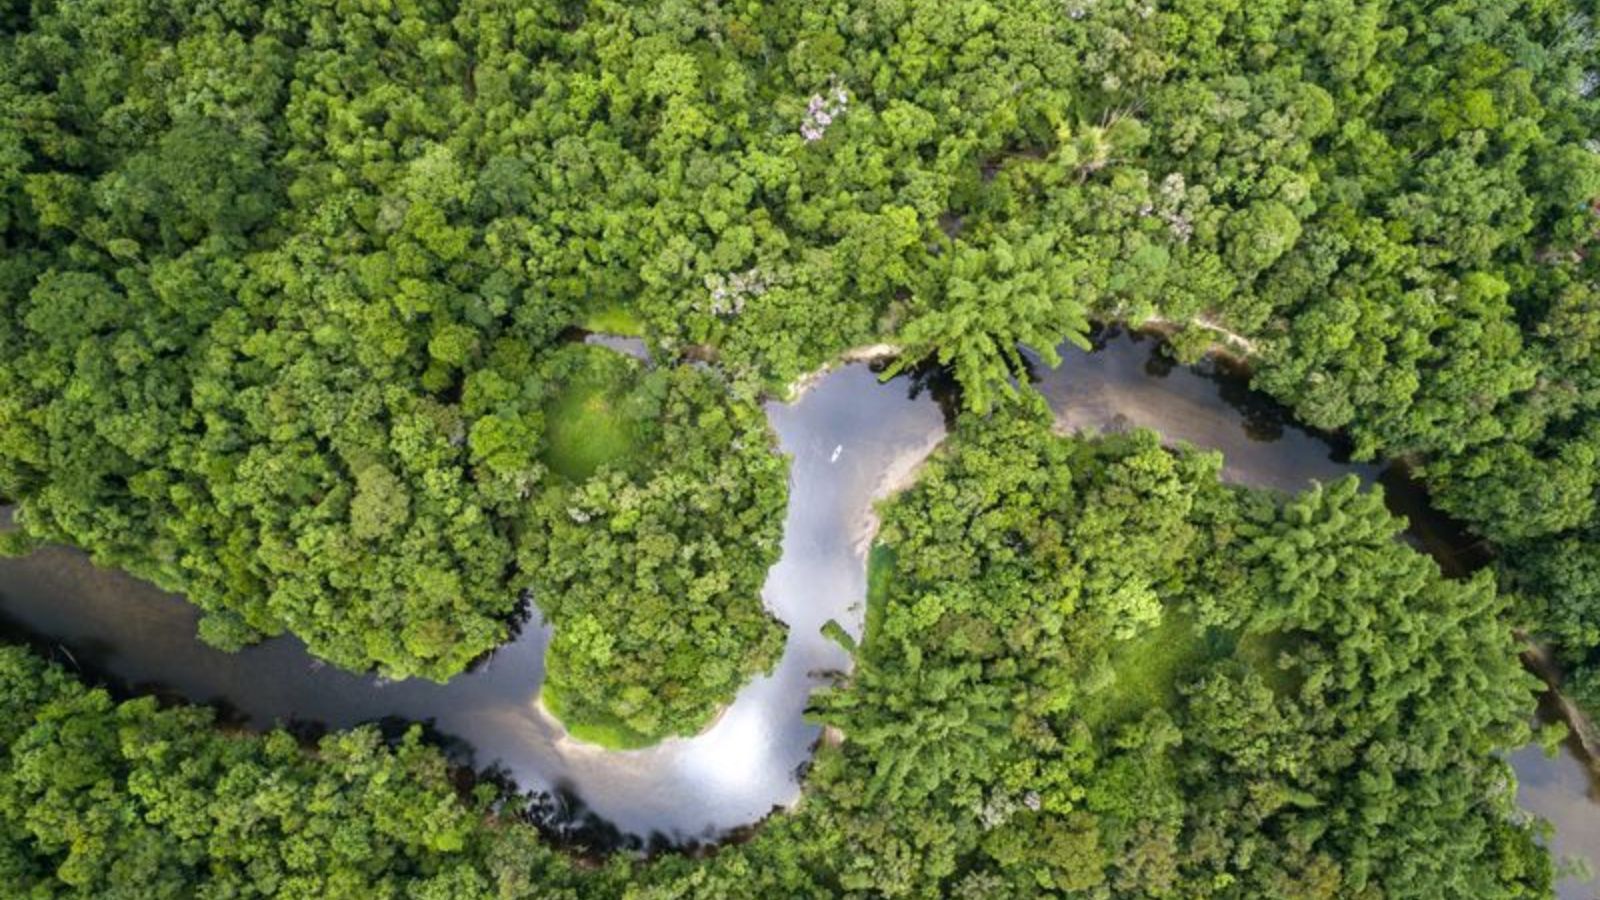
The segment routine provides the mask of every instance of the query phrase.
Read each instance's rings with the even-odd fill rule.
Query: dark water
[[[1063,346],[1061,365],[1051,370],[1028,353],[1035,387],[1047,397],[1062,430],[1108,431],[1147,428],[1160,433],[1169,441],[1222,452],[1224,480],[1293,493],[1315,480],[1330,482],[1353,472],[1367,485],[1382,484],[1390,511],[1409,520],[1409,540],[1435,557],[1448,574],[1462,574],[1488,562],[1480,543],[1459,524],[1432,510],[1425,490],[1400,462],[1352,463],[1347,445],[1339,436],[1313,431],[1296,423],[1287,407],[1248,387],[1248,373],[1211,358],[1191,367],[1177,365],[1161,351],[1160,339],[1110,328],[1094,334],[1092,354]]]
[[[1541,817],[1553,826],[1554,832],[1547,844],[1557,859],[1582,860],[1593,874],[1600,870],[1600,777],[1575,737],[1569,737],[1552,757],[1538,746],[1525,746],[1508,757],[1518,777],[1518,802],[1522,808]],[[1558,884],[1558,893],[1563,900],[1594,900],[1600,896],[1600,885],[1592,878],[1568,877]],[[1540,704],[1539,721],[1548,723],[1561,720],[1555,705],[1547,696]]]
[[[1159,339],[1113,330],[1098,333],[1092,355],[1065,346],[1061,365],[1052,370],[1036,363],[1032,373],[1064,429],[1106,431],[1143,427],[1158,431],[1169,440],[1220,451],[1224,458],[1223,478],[1237,483],[1294,492],[1315,479],[1327,482],[1353,472],[1368,484],[1382,484],[1388,509],[1409,521],[1408,540],[1435,558],[1446,574],[1463,575],[1488,561],[1482,545],[1459,524],[1431,509],[1426,492],[1400,464],[1352,464],[1340,439],[1296,425],[1288,410],[1264,395],[1249,390],[1245,373],[1210,360],[1194,367],[1175,366],[1160,350]],[[1519,781],[1518,804],[1556,826],[1550,845],[1556,856],[1583,860],[1600,872],[1600,778],[1574,742],[1567,742],[1553,758],[1531,745],[1509,756]],[[1566,879],[1558,891],[1564,900],[1592,900],[1600,895],[1594,882]]]
[[[773,673],[749,683],[706,733],[635,751],[607,751],[573,739],[536,704],[548,631],[536,617],[482,665],[444,685],[418,680],[387,682],[321,665],[293,638],[272,639],[233,655],[212,649],[195,640],[195,611],[186,601],[118,572],[98,569],[77,551],[51,547],[21,559],[0,559],[0,610],[10,627],[130,689],[217,704],[251,727],[293,721],[337,728],[391,717],[426,722],[470,751],[473,765],[498,767],[525,790],[544,792],[557,801],[552,825],[593,831],[592,840],[609,844],[620,834],[632,846],[710,840],[798,799],[798,773],[809,758],[819,730],[802,719],[808,696],[828,673],[848,666],[848,655],[819,631],[831,617],[859,637],[872,506],[897,474],[908,472],[944,437],[944,416],[922,385],[906,377],[885,385],[864,365],[830,372],[792,404],[769,404],[769,418],[783,452],[792,457],[782,556],[769,575],[762,598],[789,627],[787,651]]]
[[[22,559],[0,560],[0,609],[10,630],[43,639],[58,654],[130,688],[218,704],[252,727],[292,721],[340,727],[391,717],[430,723],[477,766],[497,766],[524,788],[553,796],[555,823],[576,828],[601,819],[632,844],[710,840],[793,802],[818,732],[801,718],[807,697],[827,672],[849,664],[846,655],[818,631],[831,618],[859,636],[874,502],[903,482],[946,433],[940,406],[924,383],[904,376],[882,384],[865,365],[850,365],[821,377],[795,402],[767,406],[781,449],[793,458],[782,557],[769,575],[763,599],[790,627],[788,650],[773,675],[752,681],[706,733],[637,751],[607,752],[571,739],[535,705],[547,632],[536,618],[480,667],[443,685],[413,681],[387,683],[317,664],[293,638],[274,639],[235,655],[212,650],[194,640],[194,614],[189,604],[124,575],[95,568],[81,553],[52,547]],[[1063,347],[1063,365],[1032,373],[1066,429],[1153,428],[1171,439],[1223,452],[1226,479],[1289,491],[1351,472],[1384,486],[1392,510],[1409,517],[1413,539],[1454,573],[1481,562],[1480,552],[1456,525],[1428,510],[1426,497],[1400,467],[1350,464],[1336,439],[1298,427],[1281,407],[1247,389],[1245,377],[1215,365],[1175,367],[1159,353],[1157,341],[1112,331],[1098,335],[1094,354]],[[1526,748],[1512,755],[1523,807],[1556,823],[1553,850],[1600,861],[1600,810],[1588,767],[1568,749],[1552,760]],[[1566,884],[1563,897],[1589,896],[1577,884]]]
[[[646,342],[641,338],[605,334],[589,333],[580,332],[582,342],[589,345],[604,347],[635,358],[648,363],[653,362]]]

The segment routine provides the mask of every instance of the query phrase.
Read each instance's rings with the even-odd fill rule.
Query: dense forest
[[[518,561],[555,632],[545,659],[544,702],[580,737],[612,747],[650,744],[664,735],[696,732],[745,680],[774,666],[784,646],[784,628],[759,605],[760,586],[777,555],[785,498],[784,461],[772,451],[766,422],[755,403],[734,401],[719,380],[694,367],[638,371],[640,364],[608,349],[574,345],[556,353],[539,383],[556,386],[547,414],[550,481],[533,502]]]
[[[1556,639],[1587,685],[1587,648],[1600,645],[1600,589],[1592,562],[1596,472],[1593,239],[1600,159],[1593,149],[1595,36],[1586,13],[1567,2],[1344,3],[871,3],[830,7],[382,2],[342,3],[8,3],[0,56],[1,480],[36,537],[70,542],[190,596],[209,611],[207,635],[229,646],[288,628],[339,664],[445,678],[497,643],[520,588],[533,584],[523,500],[546,491],[538,360],[568,326],[594,320],[643,328],[667,359],[698,351],[736,384],[779,385],[845,347],[883,336],[954,365],[974,409],[1005,393],[1019,339],[1045,349],[1082,329],[1084,315],[1185,322],[1174,343],[1192,353],[1227,331],[1257,356],[1260,383],[1318,426],[1348,429],[1361,451],[1419,459],[1444,504],[1501,545],[1527,624]]]
[[[411,732],[384,744],[373,729],[328,736],[310,756],[285,734],[227,736],[205,726],[209,710],[114,701],[14,647],[0,656],[0,826],[8,835],[0,875],[41,895],[176,896],[649,897],[889,896],[1020,897],[1040,895],[1234,897],[1537,897],[1548,891],[1553,870],[1532,829],[1512,816],[1509,769],[1498,752],[1527,739],[1523,713],[1537,682],[1519,670],[1491,577],[1454,582],[1396,537],[1403,524],[1351,478],[1289,499],[1220,485],[1215,455],[1167,451],[1150,432],[1090,442],[1053,436],[1045,412],[1016,410],[985,419],[969,415],[919,483],[887,509],[875,577],[873,622],[852,677],[819,696],[814,715],[846,736],[819,751],[801,807],[703,860],[682,856],[582,870],[536,839],[486,784],[456,800],[442,759]]]
[[[1023,896],[1040,891],[1245,896],[1539,895],[1551,876],[1527,829],[1509,820],[1501,749],[1519,740],[1531,695],[1515,668],[1514,630],[1553,644],[1577,699],[1600,711],[1600,134],[1600,49],[1589,8],[1575,0],[849,0],[828,4],[466,0],[0,0],[0,494],[18,509],[5,550],[62,542],[186,596],[206,611],[201,635],[228,649],[288,631],[337,666],[446,680],[503,642],[525,597],[555,625],[544,702],[582,738],[620,748],[696,731],[784,646],[758,590],[776,554],[786,478],[759,403],[856,344],[892,342],[901,369],[928,360],[952,367],[967,411],[951,449],[886,515],[870,626],[850,680],[816,702],[845,743],[819,752],[802,807],[745,845],[631,874],[620,860],[579,878],[480,795],[434,822],[386,808],[381,783],[437,806],[451,789],[432,749],[356,732],[305,756],[284,737],[223,736],[195,726],[207,713],[112,700],[20,655],[6,655],[1,798],[8,882],[97,896],[208,881],[219,895],[250,891],[246,869],[284,893],[443,896],[632,887],[635,896],[835,892]],[[1352,484],[1326,485],[1291,501],[1219,488],[1207,457],[1163,452],[1146,436],[1094,445],[1050,438],[1021,379],[1020,343],[1050,354],[1095,319],[1161,324],[1182,360],[1216,347],[1250,358],[1256,382],[1313,426],[1347,433],[1358,456],[1404,458],[1498,556],[1494,572],[1454,583],[1393,540],[1398,525]],[[642,334],[654,364],[572,343],[575,327]],[[368,839],[387,848],[376,868],[334,862]],[[549,865],[549,883],[508,865],[506,853]],[[190,756],[189,795],[159,793]],[[260,783],[221,786],[241,766]]]

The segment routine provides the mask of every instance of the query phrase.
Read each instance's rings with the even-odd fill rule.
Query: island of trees
[[[15,648],[0,654],[0,880],[29,896],[1109,896],[1546,896],[1553,873],[1532,826],[1513,816],[1502,750],[1524,739],[1535,686],[1516,669],[1519,634],[1551,644],[1575,699],[1600,712],[1600,216],[1600,55],[1590,9],[1575,0],[1200,0],[848,0],[830,5],[402,0],[14,0],[0,3],[0,493],[18,509],[6,550],[61,542],[186,596],[203,609],[202,637],[228,649],[289,632],[337,666],[446,680],[503,642],[525,597],[555,626],[543,701],[578,737],[619,748],[695,732],[781,652],[785,635],[758,597],[778,546],[786,477],[758,404],[851,346],[882,341],[955,371],[965,413],[920,482],[885,509],[868,628],[851,674],[816,699],[814,715],[844,737],[819,751],[800,806],[712,856],[580,865],[542,841],[492,783],[464,787],[425,739],[361,729],[303,748],[285,734],[225,734],[206,710],[116,697]],[[1346,433],[1358,458],[1404,458],[1497,558],[1487,572],[1456,582],[1402,544],[1378,497],[1345,481],[1289,498],[1220,487],[1214,459],[1143,436],[1058,437],[1024,385],[1019,344],[1047,353],[1094,319],[1163,324],[1183,361],[1218,346],[1251,359],[1255,382],[1313,426]],[[653,363],[571,342],[573,327],[642,334]]]

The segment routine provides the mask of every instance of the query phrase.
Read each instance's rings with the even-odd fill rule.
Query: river
[[[234,655],[211,649],[194,639],[195,611],[181,599],[118,572],[98,569],[77,551],[47,547],[25,558],[0,560],[0,626],[130,690],[217,704],[231,721],[257,728],[283,721],[312,730],[386,719],[426,722],[445,738],[458,761],[497,770],[545,799],[549,826],[591,846],[653,847],[711,841],[793,802],[819,730],[801,717],[811,690],[850,661],[844,651],[819,633],[830,618],[859,638],[874,503],[905,482],[945,435],[945,416],[927,381],[904,376],[882,384],[868,365],[852,363],[818,378],[793,402],[767,404],[769,420],[792,464],[781,558],[769,574],[762,598],[789,627],[787,650],[773,674],[753,680],[705,733],[636,751],[606,751],[571,739],[536,704],[548,631],[533,615],[514,638],[473,670],[442,685],[416,680],[389,682],[321,665],[292,637],[269,640]],[[1478,555],[1457,527],[1428,511],[1425,497],[1400,468],[1348,463],[1334,441],[1296,426],[1279,406],[1248,390],[1244,377],[1216,363],[1175,367],[1156,352],[1158,341],[1112,330],[1099,335],[1092,354],[1064,346],[1059,368],[1034,365],[1033,377],[1066,429],[1155,428],[1167,437],[1223,452],[1225,479],[1288,491],[1350,472],[1385,485],[1392,509],[1409,517],[1414,541],[1436,555],[1447,572],[1465,571]],[[1568,749],[1554,759],[1525,748],[1512,755],[1523,807],[1556,823],[1552,850],[1600,863],[1600,810],[1589,768]],[[1562,885],[1562,897],[1593,896],[1570,880]]]

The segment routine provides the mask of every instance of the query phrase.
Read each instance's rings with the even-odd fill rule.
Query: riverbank
[[[594,718],[586,720],[576,720],[568,713],[564,689],[554,683],[546,676],[535,703],[535,709],[574,739],[609,751],[621,751],[641,749],[658,743],[673,736],[669,734],[651,735],[634,730],[619,719]]]
[[[240,726],[265,731],[280,723],[311,731],[342,730],[367,722],[429,722],[453,755],[475,770],[494,770],[534,800],[538,823],[556,837],[580,833],[589,850],[630,852],[713,843],[799,801],[801,776],[822,734],[805,716],[812,692],[850,664],[848,654],[820,633],[828,619],[860,632],[867,566],[856,545],[889,473],[906,473],[943,432],[944,413],[910,378],[883,383],[866,365],[836,365],[793,403],[767,402],[763,412],[782,452],[791,458],[791,499],[784,511],[780,555],[760,592],[768,609],[790,627],[777,668],[748,682],[702,732],[616,753],[572,737],[540,704],[546,648],[553,630],[535,613],[477,667],[442,684],[414,679],[392,682],[319,664],[293,637],[274,638],[232,654],[196,641],[196,606],[119,572],[97,568],[82,554],[56,548],[0,562],[5,617],[136,692],[215,705]]]
[[[796,401],[823,378],[840,367],[855,363],[871,364],[895,358],[902,354],[902,348],[897,345],[888,343],[875,343],[846,349],[832,359],[813,371],[801,375],[786,385],[779,398],[780,402],[791,403]]]
[[[1586,764],[1600,775],[1600,729],[1578,704],[1565,695],[1561,689],[1565,675],[1550,648],[1520,632],[1518,637],[1525,642],[1526,649],[1521,654],[1525,666],[1548,686],[1552,704],[1568,728],[1573,739],[1583,751]]]
[[[1159,316],[1151,316],[1136,324],[1123,321],[1132,330],[1157,334],[1170,341],[1171,337],[1186,327],[1196,327],[1216,335],[1221,339],[1206,348],[1204,355],[1215,356],[1248,367],[1252,358],[1260,352],[1260,342],[1246,337],[1207,317],[1200,316],[1186,322],[1179,322]]]
[[[765,412],[784,452],[792,456],[792,489],[779,561],[769,574],[762,596],[792,630],[779,670],[748,683],[705,733],[619,753],[573,739],[538,705],[548,629],[534,617],[480,667],[443,685],[410,681],[387,683],[316,664],[293,639],[278,639],[229,655],[194,641],[194,606],[125,576],[93,568],[80,554],[46,552],[0,564],[8,614],[129,685],[160,685],[164,696],[221,701],[238,721],[263,729],[281,720],[337,729],[377,720],[429,721],[474,769],[498,768],[519,789],[545,798],[539,823],[558,836],[582,829],[590,851],[702,845],[735,834],[800,800],[801,775],[816,746],[848,738],[837,731],[825,732],[804,719],[811,691],[849,667],[849,655],[819,632],[832,619],[861,639],[872,632],[871,577],[865,551],[875,533],[875,503],[916,480],[922,461],[944,434],[944,415],[926,380],[908,375],[884,382],[867,365],[835,365],[791,404],[770,401]],[[1353,471],[1375,480],[1379,470],[1341,462],[1326,441],[1274,416],[1266,401],[1248,394],[1234,375],[1157,363],[1154,339],[1118,335],[1090,355],[1068,347],[1060,370],[1038,372],[1040,389],[1059,413],[1102,428],[1146,427],[1223,452],[1230,479],[1291,489]],[[1544,757],[1525,753],[1518,766],[1542,766]],[[1423,510],[1409,514],[1415,527],[1428,521]],[[1588,802],[1562,795],[1568,805]]]
[[[1517,638],[1525,644],[1521,656],[1527,669],[1544,683],[1550,696],[1550,704],[1560,715],[1584,753],[1583,763],[1600,777],[1600,726],[1591,715],[1562,691],[1563,676],[1551,650],[1520,631]],[[1248,378],[1262,349],[1261,342],[1246,337],[1218,322],[1203,316],[1182,323],[1154,315],[1138,324],[1121,323],[1133,332],[1152,335],[1170,346],[1174,335],[1189,325],[1215,334],[1219,339],[1206,349],[1204,355],[1228,365],[1236,376]],[[1483,565],[1492,565],[1498,554],[1497,549],[1481,539],[1475,543],[1473,556],[1482,556],[1468,563],[1453,575],[1463,576]],[[1410,468],[1416,460],[1396,456],[1391,462]],[[1461,555],[1453,548],[1446,548],[1452,561],[1459,562]],[[1325,435],[1329,440],[1345,440],[1343,433]],[[1430,545],[1430,551],[1438,555],[1439,547]]]

